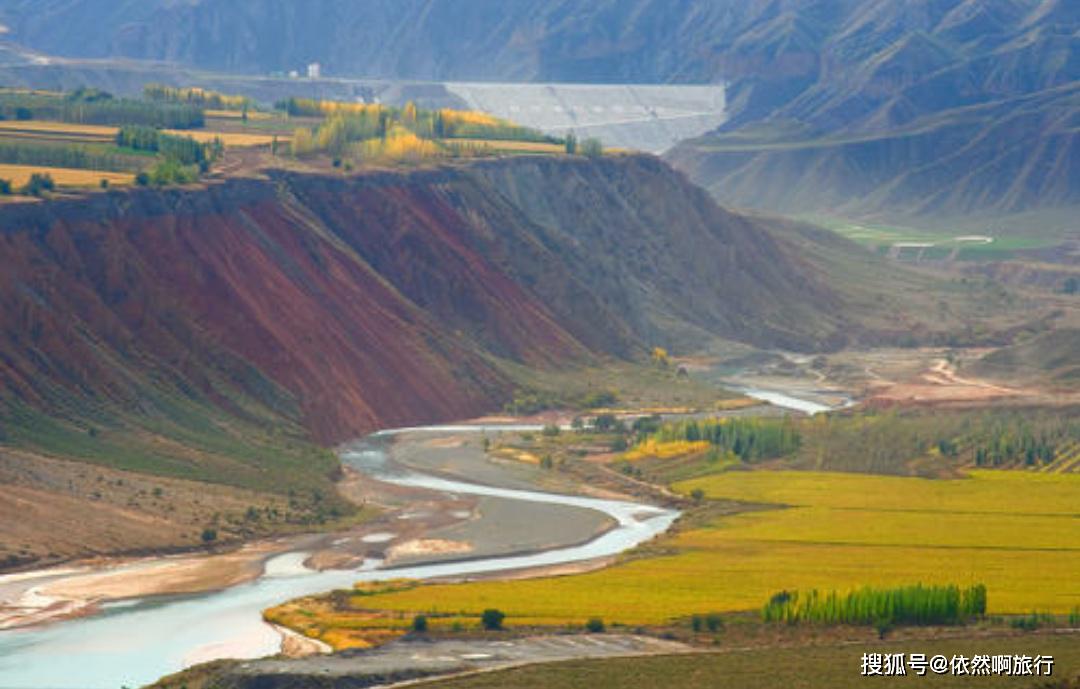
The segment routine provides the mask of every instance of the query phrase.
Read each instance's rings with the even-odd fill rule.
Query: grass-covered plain
[[[683,529],[653,548],[653,555],[631,559],[605,570],[581,575],[519,581],[420,586],[410,590],[367,597],[363,607],[405,613],[477,614],[492,607],[506,611],[510,625],[579,625],[592,616],[627,625],[664,624],[681,617],[708,612],[758,609],[774,593],[783,589],[845,591],[868,585],[891,586],[924,583],[968,585],[983,582],[989,590],[989,613],[1066,612],[1080,604],[1076,575],[1080,568],[1080,476],[1026,472],[974,472],[969,479],[945,480],[800,472],[731,472],[677,484],[683,493],[701,488],[709,497],[791,505],[785,509],[756,510],[714,519],[701,528]]]
[[[900,226],[863,221],[854,221],[826,216],[812,215],[803,218],[856,242],[884,253],[896,245],[914,245],[900,250],[899,257],[914,256],[921,251],[923,257],[941,259],[953,256],[962,260],[998,260],[1012,256],[1013,252],[1050,246],[1059,242],[1060,238],[1049,232],[1044,236],[1036,232],[1015,233],[1003,232],[993,229],[982,229],[975,231],[970,228],[958,227],[954,229]]]

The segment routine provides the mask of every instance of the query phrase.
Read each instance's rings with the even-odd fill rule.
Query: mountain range
[[[1068,230],[1067,218],[1080,198],[1080,170],[1076,169],[1077,82],[1080,77],[1080,8],[1067,0],[774,0],[767,2],[679,0],[559,0],[541,3],[530,0],[311,0],[185,1],[11,0],[0,11],[10,41],[53,56],[165,61],[203,70],[266,75],[320,63],[324,75],[415,80],[479,80],[626,83],[727,83],[729,119],[716,131],[677,147],[668,158],[725,203],[787,212],[869,217],[933,218],[1049,211],[1054,230]]]

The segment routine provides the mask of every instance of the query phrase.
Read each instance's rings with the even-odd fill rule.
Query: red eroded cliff
[[[325,445],[378,428],[453,419],[498,409],[514,387],[497,364],[500,358],[533,367],[561,366],[602,356],[633,357],[649,347],[716,335],[758,343],[813,347],[834,327],[816,304],[829,305],[829,291],[751,221],[722,210],[677,173],[650,156],[629,156],[603,160],[498,160],[457,167],[333,177],[270,171],[263,179],[230,179],[201,188],[117,190],[82,198],[0,206],[0,428],[19,428],[24,438],[47,432],[26,410],[70,425],[85,417],[104,419],[117,409],[136,417],[177,416],[169,400],[213,407],[228,418],[298,422]]]

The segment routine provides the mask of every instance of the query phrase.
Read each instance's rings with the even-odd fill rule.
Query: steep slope
[[[0,204],[0,486],[0,515],[35,514],[46,525],[74,523],[64,538],[44,538],[44,531],[0,527],[0,566],[136,547],[198,545],[205,525],[220,527],[222,540],[301,528],[343,515],[332,486],[341,469],[325,447],[377,428],[449,420],[496,410],[511,398],[522,376],[643,357],[656,344],[689,352],[718,338],[809,351],[861,342],[940,341],[966,324],[947,309],[955,297],[838,237],[805,239],[813,229],[723,211],[706,193],[654,156],[622,155],[592,159],[571,157],[498,159],[432,168],[331,175],[270,170],[259,176],[213,181],[204,187],[114,190],[73,198]],[[983,305],[997,315],[1009,307],[996,300]],[[200,481],[226,485],[202,492]]]
[[[1034,210],[1068,209],[1080,205],[1080,131],[1077,127],[1077,114],[1080,110],[1080,81],[1068,85],[1000,101],[946,110],[885,131],[859,133],[850,131],[816,136],[801,128],[765,127],[718,133],[683,144],[668,154],[669,160],[708,188],[723,203],[787,212],[824,212],[841,215],[871,215],[898,218],[1005,215]]]
[[[970,368],[972,373],[990,378],[1013,381],[1022,380],[1054,388],[1069,389],[1080,379],[1080,330],[1073,328],[1063,328],[1058,330],[1039,334],[1019,343],[993,351],[973,363]]]
[[[717,335],[763,345],[813,349],[832,341],[843,326],[829,288],[753,222],[720,210],[707,196],[654,157],[628,156],[602,160],[500,160],[460,167],[339,177],[272,172],[270,179],[231,179],[202,189],[112,191],[81,199],[0,205],[0,401],[0,438],[52,453],[115,464],[121,468],[263,486],[274,481],[260,466],[261,443],[243,447],[241,441],[279,426],[327,445],[381,427],[459,418],[500,407],[514,387],[497,363],[503,359],[535,367],[591,362],[597,355],[632,357],[657,344],[686,346]],[[281,466],[302,471],[303,457],[279,457]],[[138,451],[118,451],[129,440]]]

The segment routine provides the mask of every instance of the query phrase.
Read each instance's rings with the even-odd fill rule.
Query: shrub
[[[606,629],[603,621],[599,618],[590,618],[585,626],[586,630],[591,633],[603,633]]]
[[[594,429],[601,432],[614,430],[618,424],[618,420],[613,414],[605,413],[597,416],[594,420],[593,425]]]
[[[594,138],[589,138],[581,142],[580,147],[581,154],[591,158],[597,158],[603,156],[603,146],[599,140]]]
[[[417,633],[424,633],[428,631],[428,618],[424,615],[418,615],[414,617],[412,624],[412,630]]]
[[[1050,614],[1033,612],[1031,615],[1014,618],[1010,621],[1010,626],[1015,629],[1026,631],[1034,631],[1044,626],[1052,624],[1054,620]]]
[[[12,194],[12,184],[10,180],[0,179],[0,195],[8,195]]]
[[[708,631],[715,633],[723,628],[723,618],[718,613],[711,613],[705,616],[705,625]]]
[[[217,540],[218,536],[217,530],[213,528],[205,528],[201,534],[201,539],[204,544],[209,544],[214,542]]]
[[[497,631],[503,629],[503,623],[506,617],[504,613],[497,609],[485,609],[481,616],[481,622],[484,629],[490,631]]]
[[[542,431],[542,435],[549,437],[559,436],[560,432],[560,427],[553,423],[551,424],[547,424],[543,427]]]
[[[24,185],[21,191],[24,194],[35,196],[41,196],[44,192],[55,190],[55,183],[52,177],[47,173],[33,173],[26,185]]]
[[[617,396],[615,392],[609,390],[592,392],[585,395],[581,398],[579,407],[590,409],[613,406],[617,401]]]
[[[172,184],[182,184],[196,182],[199,176],[197,166],[186,166],[173,159],[165,159],[149,171],[149,182],[156,186],[164,186]]]

